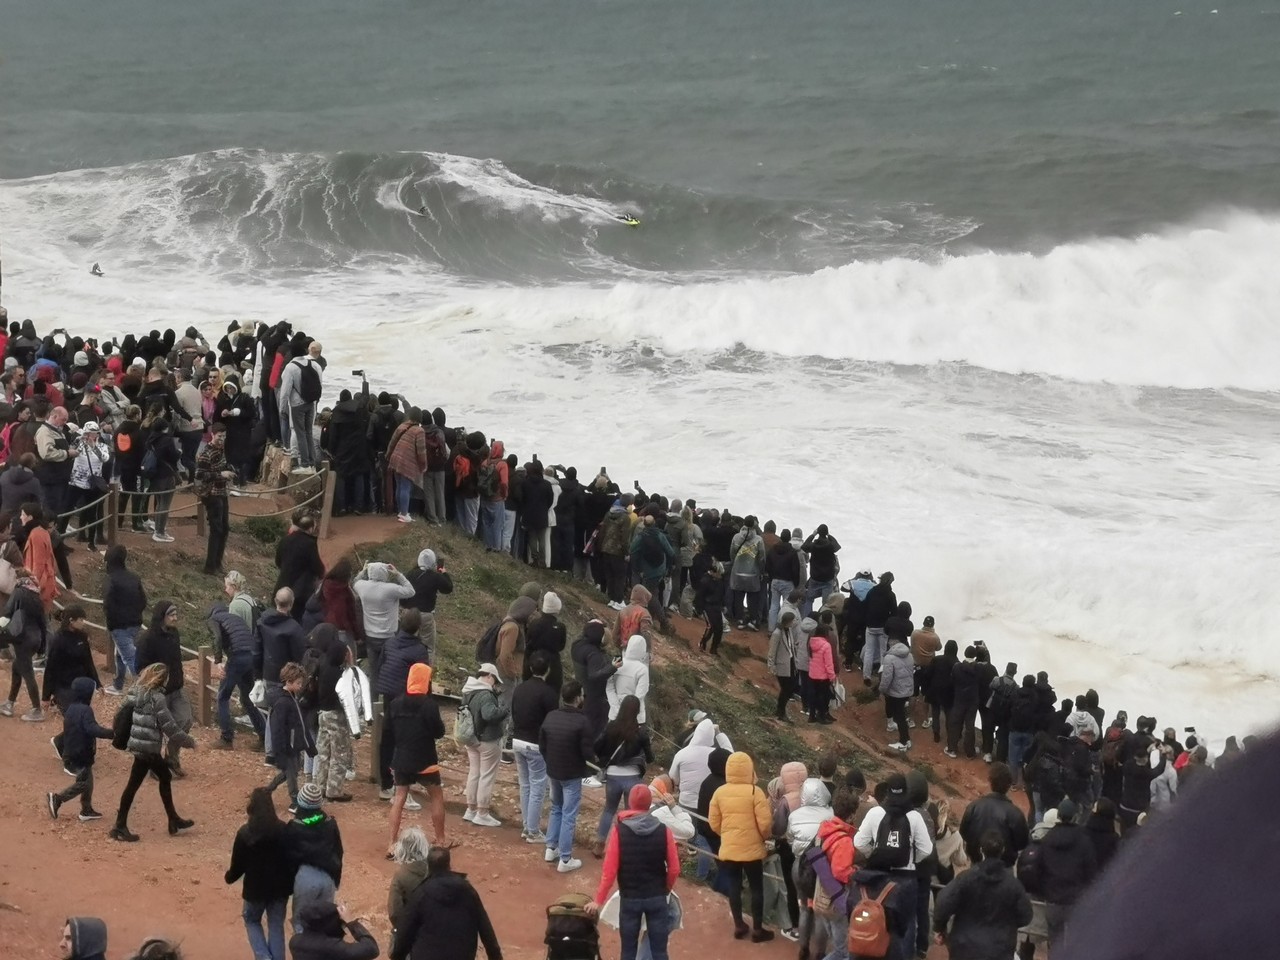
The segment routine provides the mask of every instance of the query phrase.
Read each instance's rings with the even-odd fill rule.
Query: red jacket
[[[326,578],[322,582],[322,597],[325,613],[325,621],[341,631],[346,631],[354,640],[363,637],[362,618],[357,617],[353,592],[349,585],[343,582]]]
[[[595,899],[598,905],[603,906],[616,879],[619,863],[619,855],[618,827],[616,823],[611,829],[607,840],[602,874]],[[664,825],[662,828],[666,834],[667,847],[666,860],[667,871],[666,886],[667,893],[672,890],[680,873],[680,861],[675,838],[671,830]],[[647,815],[648,811],[627,810],[618,814],[619,821],[636,816]]]
[[[854,873],[855,851],[853,840],[855,831],[853,825],[837,818],[833,817],[820,824],[817,835],[831,868],[833,876],[842,884],[847,885]]]

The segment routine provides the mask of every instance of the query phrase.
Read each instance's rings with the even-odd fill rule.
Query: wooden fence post
[[[380,769],[380,744],[383,728],[383,704],[379,702],[373,705],[373,717],[371,730],[372,738],[370,753],[370,767],[369,782],[380,783],[381,776]]]
[[[325,473],[325,482],[319,531],[319,539],[327,539],[330,535],[330,523],[332,516],[336,485],[336,474],[330,466]]]
[[[208,645],[203,645],[197,648],[197,669],[198,681],[196,714],[198,722],[203,726],[210,726],[212,722],[212,697],[210,687],[212,676],[211,664],[212,648]]]
[[[119,517],[119,507],[120,487],[118,481],[113,481],[108,490],[106,503],[104,512],[106,529],[106,541],[109,546],[114,546],[117,541]]]
[[[202,537],[207,536],[205,510],[203,502],[197,498],[195,520],[196,518],[196,528],[197,536]]]

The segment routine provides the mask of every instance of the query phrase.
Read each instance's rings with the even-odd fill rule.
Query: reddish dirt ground
[[[226,886],[223,876],[248,789],[270,779],[259,758],[242,744],[231,753],[208,750],[217,732],[212,727],[194,730],[201,747],[186,760],[187,778],[174,784],[178,811],[196,821],[196,827],[182,836],[168,837],[158,796],[151,781],[141,789],[130,822],[142,841],[130,846],[109,841],[107,832],[128,767],[127,756],[102,743],[97,757],[95,806],[108,816],[102,821],[82,825],[68,809],[57,822],[49,820],[44,794],[69,783],[48,741],[61,727],[56,717],[40,725],[21,722],[0,719],[0,754],[6,775],[0,783],[0,933],[7,957],[55,957],[63,920],[67,915],[99,915],[109,924],[112,957],[126,956],[147,935],[179,939],[189,960],[214,960],[250,956],[239,918],[239,886]],[[594,892],[600,865],[584,850],[584,869],[564,877],[540,860],[540,851],[521,842],[513,826],[491,831],[472,827],[460,819],[465,762],[446,759],[446,792],[455,868],[467,873],[485,900],[506,956],[522,960],[542,957],[543,907],[564,890]],[[364,914],[386,955],[389,927],[385,914],[386,891],[396,866],[384,861],[387,807],[363,778],[350,784],[357,801],[331,807],[340,822],[346,850],[341,899]],[[672,940],[672,956],[718,958],[747,954],[765,959],[795,956],[795,946],[783,940],[756,946],[733,942],[726,903],[706,889],[682,881],[679,888],[685,907],[685,928]],[[832,734],[847,736],[866,750],[886,755],[886,764],[903,764],[886,746],[881,705],[849,703],[840,713],[840,723],[829,731],[798,727],[802,737],[817,748]],[[913,761],[926,760],[966,798],[984,791],[982,763],[948,761],[927,735],[916,740]],[[326,558],[397,532],[395,521],[369,517],[336,519],[332,537],[321,545]],[[515,768],[502,767],[496,806],[500,815],[514,812]],[[764,688],[772,685],[761,662],[742,661],[737,668]],[[200,553],[191,524],[177,524],[172,530],[190,555]],[[581,821],[594,822],[601,804],[601,791],[586,791]],[[109,723],[116,700],[94,699],[100,723]],[[607,929],[603,935],[605,957],[618,956],[617,936]],[[734,633],[734,643],[746,641],[762,655],[765,637]],[[697,642],[693,624],[676,619],[682,639]],[[74,563],[87,571],[94,560],[78,550]],[[357,746],[361,772],[368,770],[366,746]],[[133,537],[129,547],[149,551],[152,543]],[[426,825],[423,815],[406,813],[405,823]]]

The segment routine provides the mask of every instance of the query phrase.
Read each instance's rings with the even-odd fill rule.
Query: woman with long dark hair
[[[639,722],[640,699],[633,695],[627,695],[621,701],[617,716],[609,722],[595,744],[595,751],[602,764],[601,775],[605,780],[606,798],[599,820],[593,853],[598,859],[604,855],[604,844],[616,813],[619,802],[625,802],[632,787],[642,782],[647,764],[654,762],[649,734]]]
[[[143,467],[148,466],[147,460],[149,455],[154,454],[154,464],[146,480],[150,494],[154,496],[153,534],[152,539],[157,542],[167,543],[173,541],[173,537],[166,531],[169,512],[181,467],[180,450],[171,425],[165,418],[159,417],[142,424],[146,434],[146,453],[143,460]]]
[[[133,759],[129,777],[122,795],[115,823],[109,834],[112,839],[125,842],[135,842],[140,838],[129,831],[127,824],[128,815],[137,791],[148,774],[154,774],[158,782],[159,793],[167,815],[169,833],[173,835],[194,825],[193,821],[180,817],[174,807],[172,795],[172,772],[164,757],[163,746],[165,737],[189,748],[195,748],[197,741],[179,728],[168,708],[164,691],[168,678],[168,666],[157,661],[142,670],[129,700],[134,709],[127,748]]]
[[[225,882],[231,884],[242,878],[243,918],[249,943],[257,960],[287,960],[284,925],[287,902],[292,892],[293,876],[284,842],[284,825],[277,815],[270,790],[259,786],[250,793],[246,808],[247,822],[239,828],[233,844],[230,866],[225,875]],[[267,917],[265,935],[262,924],[263,914]]]

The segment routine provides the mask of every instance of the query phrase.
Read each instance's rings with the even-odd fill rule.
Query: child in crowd
[[[60,806],[78,796],[82,805],[78,820],[84,822],[101,819],[102,815],[93,808],[93,767],[96,757],[96,740],[112,738],[112,730],[98,724],[90,702],[98,684],[92,679],[82,676],[76,678],[71,685],[72,700],[63,711],[64,720],[61,749],[65,770],[76,777],[74,784],[60,792],[47,793],[47,802],[51,817],[57,819]]]
[[[290,662],[281,667],[280,675],[283,692],[271,709],[269,722],[275,765],[279,771],[268,786],[272,792],[282,783],[287,783],[292,807],[296,803],[298,791],[298,775],[302,762],[302,755],[315,756],[316,749],[298,698],[306,683],[306,673],[300,665]]]

